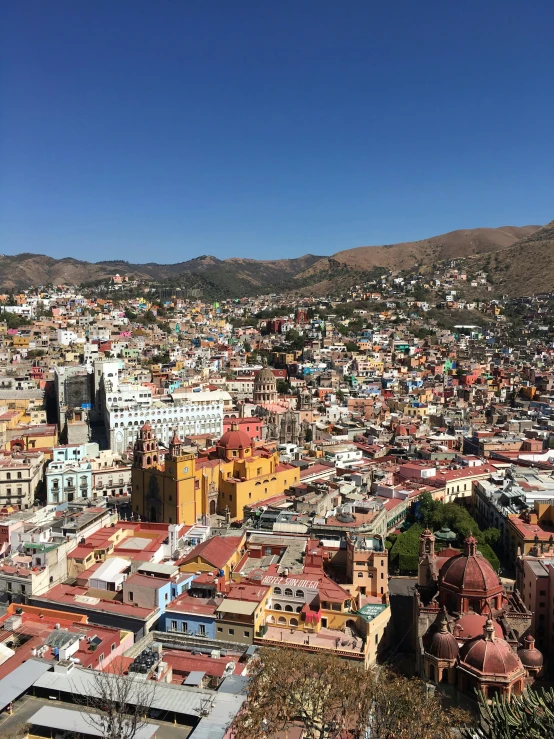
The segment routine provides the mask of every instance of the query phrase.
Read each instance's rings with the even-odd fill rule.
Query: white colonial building
[[[176,428],[180,438],[203,434],[220,437],[223,433],[223,425],[224,407],[229,397],[228,393],[219,390],[211,392],[176,393],[154,401],[147,405],[141,402],[106,401],[107,423],[110,447],[115,454],[122,454],[136,439],[142,426],[147,422],[152,426],[153,433],[160,444],[167,446]]]

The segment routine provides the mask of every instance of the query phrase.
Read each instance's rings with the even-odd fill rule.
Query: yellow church
[[[230,520],[242,520],[244,507],[283,494],[290,486],[299,483],[300,473],[296,466],[280,463],[278,453],[264,448],[254,448],[251,437],[235,425],[221,437],[216,446],[200,457],[187,450],[175,432],[163,465],[159,460],[159,448],[150,424],[145,423],[135,444],[132,473],[132,512],[145,521],[189,524],[208,523],[211,515],[217,514],[224,515]]]

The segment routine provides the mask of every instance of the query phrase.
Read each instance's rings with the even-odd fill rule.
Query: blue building
[[[192,584],[190,589],[168,605],[158,627],[162,631],[173,632],[212,639],[216,639],[216,610],[219,604],[215,597],[215,588],[201,589]]]

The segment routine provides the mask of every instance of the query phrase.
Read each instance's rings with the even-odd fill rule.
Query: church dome
[[[441,660],[455,660],[458,655],[459,650],[457,640],[448,630],[446,614],[444,613],[442,620],[441,619],[439,630],[435,632],[426,651],[429,655]]]
[[[460,665],[483,675],[489,675],[510,677],[523,669],[522,663],[509,644],[503,639],[497,638],[492,620],[488,619],[484,628],[484,634],[465,643],[460,650]]]
[[[534,646],[535,642],[534,638],[530,635],[527,635],[524,640],[525,644],[518,649],[518,655],[524,667],[535,669],[540,669],[543,664],[543,654]]]
[[[248,433],[239,429],[238,424],[233,424],[230,430],[224,433],[217,445],[225,449],[235,450],[250,448],[252,447],[252,440]]]
[[[255,377],[255,384],[259,384],[276,383],[276,378],[272,371],[268,366],[264,366],[258,373]]]
[[[465,548],[464,553],[453,557],[447,560],[442,567],[440,573],[440,580],[441,586],[445,586],[448,590],[462,593],[481,594],[488,597],[502,593],[502,586],[495,571],[483,555],[476,551],[477,541],[471,536],[465,540]]]

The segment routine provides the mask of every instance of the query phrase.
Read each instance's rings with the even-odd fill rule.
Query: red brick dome
[[[489,676],[512,677],[519,672],[523,671],[522,663],[509,644],[503,639],[497,638],[492,620],[488,618],[484,630],[484,634],[465,643],[460,650],[460,665],[475,673]]]
[[[543,662],[543,655],[535,646],[535,640],[531,635],[527,635],[524,641],[524,645],[518,649],[518,655],[524,667],[528,668],[537,669],[542,668]]]
[[[435,632],[426,651],[429,655],[441,660],[455,660],[458,655],[459,650],[456,638],[448,631],[446,614],[445,612],[440,623],[439,631]]]
[[[480,595],[488,597],[502,593],[502,586],[497,575],[491,565],[481,554],[476,551],[477,541],[471,536],[465,540],[464,553],[448,559],[443,565],[440,572],[440,584],[450,591],[471,595]]]
[[[238,424],[233,424],[230,430],[224,433],[217,445],[225,449],[235,450],[250,448],[252,447],[252,440],[248,433],[239,429]]]

